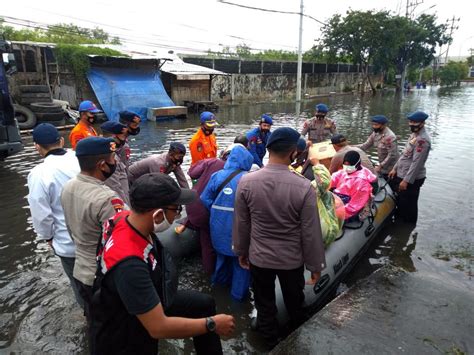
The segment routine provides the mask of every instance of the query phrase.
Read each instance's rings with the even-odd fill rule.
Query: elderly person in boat
[[[338,171],[332,175],[330,189],[342,199],[345,205],[346,221],[353,221],[358,220],[358,215],[371,198],[372,190],[373,189],[371,184],[378,178],[375,175],[361,164],[361,158],[358,152],[354,151],[350,151],[345,154],[343,161],[343,170]]]

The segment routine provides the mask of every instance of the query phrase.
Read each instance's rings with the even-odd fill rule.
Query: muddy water
[[[385,264],[390,263],[422,276],[428,274],[444,284],[467,288],[474,291],[472,279],[473,255],[473,184],[474,98],[474,86],[448,90],[429,89],[416,91],[398,96],[393,93],[386,93],[376,97],[340,96],[305,102],[299,109],[294,103],[264,103],[222,107],[217,115],[221,125],[216,131],[220,147],[226,147],[236,135],[249,129],[261,113],[268,112],[275,116],[275,126],[290,126],[299,128],[316,103],[321,101],[329,105],[340,132],[345,133],[353,143],[363,142],[370,132],[369,116],[384,113],[391,119],[390,127],[399,137],[399,147],[403,147],[409,134],[404,114],[421,108],[431,115],[426,126],[432,137],[432,149],[427,165],[428,177],[421,193],[419,220],[416,229],[402,224],[392,223],[385,227],[339,290],[345,289]],[[30,140],[25,138],[26,150],[0,164],[0,352],[34,352],[85,353],[84,321],[76,305],[59,261],[43,243],[37,243],[32,229],[27,201],[26,177],[30,169],[40,162]],[[232,312],[237,317],[238,329],[235,338],[224,341],[225,352],[259,352],[261,348],[258,338],[248,327],[247,321],[252,305],[230,303],[226,289],[212,289],[199,267],[199,259],[195,257],[184,261],[181,266],[181,287],[211,292],[216,298],[220,312]],[[133,160],[166,150],[170,141],[188,142],[198,125],[198,117],[192,116],[185,120],[158,123],[144,122],[141,134],[131,141]],[[189,353],[192,349],[192,342],[181,341],[161,342],[160,349],[167,353]],[[189,168],[189,157],[185,157],[184,169]]]

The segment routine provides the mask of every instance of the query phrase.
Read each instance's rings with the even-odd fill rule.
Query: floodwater
[[[432,138],[432,149],[427,165],[428,177],[421,191],[417,229],[403,224],[390,222],[379,234],[368,251],[340,287],[343,291],[384,265],[392,264],[420,276],[429,275],[445,285],[474,291],[472,276],[474,248],[473,235],[473,192],[474,85],[449,90],[430,88],[397,95],[390,91],[374,97],[346,95],[329,97],[304,102],[299,109],[294,103],[260,103],[221,107],[217,115],[221,125],[216,131],[219,146],[223,148],[232,142],[234,137],[254,126],[260,114],[265,112],[274,114],[275,127],[284,126],[300,128],[316,103],[323,102],[329,105],[331,117],[336,120],[339,132],[344,133],[354,143],[362,143],[371,131],[369,116],[384,113],[390,118],[390,126],[399,138],[399,148],[403,147],[409,134],[405,113],[420,109],[430,114],[426,126]],[[21,352],[86,353],[85,322],[73,299],[73,295],[58,258],[54,256],[46,244],[35,240],[26,198],[27,194],[26,177],[31,168],[41,161],[29,138],[25,138],[25,151],[0,163],[0,353]],[[233,313],[237,319],[238,327],[235,337],[223,342],[225,352],[261,352],[262,347],[257,336],[249,329],[248,316],[252,309],[250,303],[240,304],[232,303],[225,289],[211,289],[209,282],[200,269],[198,256],[181,263],[181,287],[211,292],[216,298],[219,312]],[[139,135],[131,141],[133,161],[165,150],[171,141],[188,142],[198,126],[198,116],[192,116],[187,119],[155,123],[145,122]],[[189,353],[193,349],[191,341],[176,340],[168,342],[160,342],[160,349],[167,353]],[[183,165],[186,172],[190,161],[188,155]]]

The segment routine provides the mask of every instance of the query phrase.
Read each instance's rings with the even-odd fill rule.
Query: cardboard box
[[[319,162],[329,169],[332,157],[336,154],[336,152],[333,146],[329,140],[322,142],[313,144],[312,147],[310,147],[308,155],[308,159],[315,157],[319,160]]]

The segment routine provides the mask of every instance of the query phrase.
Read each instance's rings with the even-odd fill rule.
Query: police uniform
[[[76,258],[73,275],[78,285],[79,291],[84,299],[86,316],[89,317],[89,310],[91,291],[96,270],[96,252],[101,230],[102,223],[124,208],[124,203],[113,190],[106,186],[104,182],[94,177],[81,173],[66,183],[61,194],[61,203],[63,207],[65,219],[67,227],[76,247]],[[115,141],[111,138],[94,137],[81,140],[76,147],[76,155],[80,160],[80,156],[99,155],[113,153],[115,149]]]
[[[263,165],[263,159],[266,153],[266,145],[271,135],[271,132],[263,133],[259,126],[247,132],[246,136],[248,140],[248,148],[250,152],[254,158],[254,163],[260,167],[264,166]],[[273,121],[271,117],[265,114],[261,118],[260,123],[266,123],[272,125]]]
[[[373,132],[368,138],[366,142],[358,146],[361,150],[366,151],[375,145],[377,149],[379,164],[381,168],[380,173],[383,175],[387,175],[392,169],[399,157],[397,146],[397,139],[395,134],[386,126],[382,132]],[[388,121],[385,116],[380,115],[372,117],[372,122],[383,124],[386,124]]]
[[[332,135],[336,134],[337,130],[334,122],[331,120],[325,117],[322,119],[318,119],[317,117],[313,117],[313,118],[304,122],[303,129],[301,134],[304,138],[308,133],[308,139],[313,143],[318,143],[330,139]],[[317,113],[323,113],[325,116],[330,109],[324,104],[321,103],[315,106]]]
[[[140,131],[140,127],[134,128],[134,129],[130,127],[130,124],[135,123],[140,123],[140,115],[132,111],[119,111],[119,119],[120,123],[127,125],[128,129],[128,135],[138,135]],[[124,164],[126,168],[128,174],[128,169],[130,166],[130,161],[131,151],[128,139],[127,137],[122,147],[116,151],[116,154],[120,156],[120,161]]]
[[[398,192],[397,200],[398,214],[407,222],[416,223],[418,212],[417,204],[419,196],[420,189],[426,178],[426,170],[425,165],[431,146],[431,139],[424,127],[417,132],[410,135],[403,151],[399,159],[393,168],[396,172],[396,176],[390,184],[394,190]],[[423,122],[428,116],[422,112],[416,112],[408,116],[408,119],[417,122]],[[407,182],[408,186],[405,191],[397,191],[401,180]]]

